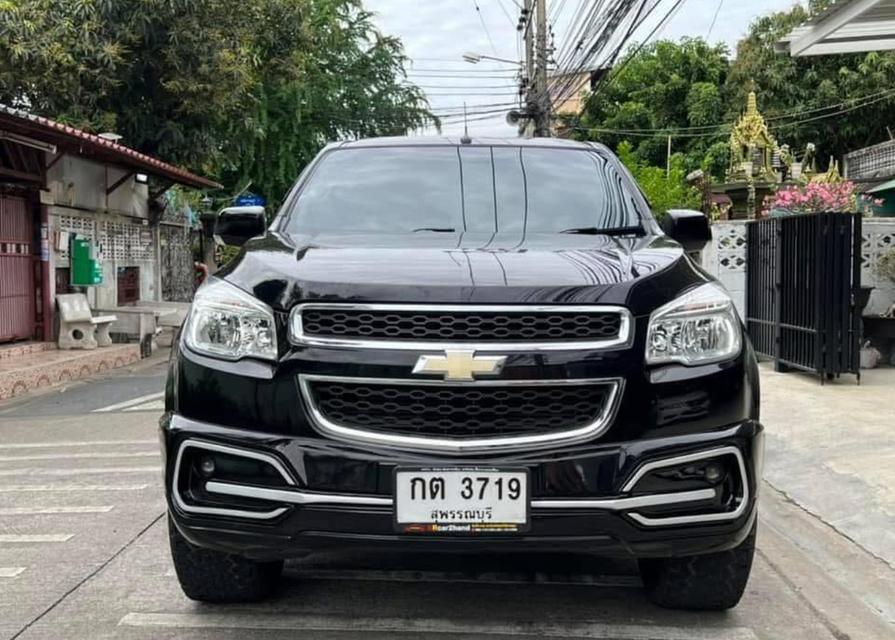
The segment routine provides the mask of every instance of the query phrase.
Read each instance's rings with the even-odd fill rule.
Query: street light
[[[470,52],[467,52],[462,55],[463,60],[471,64],[477,64],[483,60],[490,60],[508,64],[511,64],[521,66],[522,62],[518,61]]]

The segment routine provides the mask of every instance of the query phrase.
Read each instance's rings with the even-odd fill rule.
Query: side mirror
[[[259,206],[248,206],[244,207],[231,207],[223,209],[218,216],[214,229],[214,235],[219,238],[224,244],[232,246],[242,246],[250,239],[264,233],[267,227],[267,223],[264,208]]]
[[[701,212],[689,210],[669,210],[660,224],[667,235],[679,243],[687,253],[695,253],[703,250],[706,244],[712,240],[711,228],[707,216]]]

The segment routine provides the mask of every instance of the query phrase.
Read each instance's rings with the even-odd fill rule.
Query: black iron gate
[[[823,213],[775,218],[747,223],[746,325],[755,349],[759,354],[773,359],[778,370],[793,368],[816,373],[824,379],[846,373],[855,373],[860,381],[860,310],[855,304],[861,285],[861,216],[841,213]]]

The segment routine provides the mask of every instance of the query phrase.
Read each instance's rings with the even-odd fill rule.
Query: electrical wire
[[[426,73],[431,73],[440,74],[445,73],[469,75],[486,74],[514,74],[519,72],[515,69],[500,68],[482,69],[471,68],[470,63],[462,63],[463,66],[456,68],[411,68],[407,70],[407,74]]]
[[[554,93],[556,102],[561,102],[567,99],[576,88],[577,78],[580,74],[593,67],[617,31],[629,16],[633,8],[634,0],[621,1],[617,0],[608,6],[604,10],[600,16],[592,14],[576,49],[579,53],[577,57],[573,54],[568,63],[560,67],[561,72],[566,76],[566,80],[562,87]],[[629,31],[633,30],[638,23],[636,17],[630,26]],[[646,0],[638,10],[638,16],[642,11]],[[622,40],[623,44],[627,37]]]
[[[670,20],[683,5],[686,0],[676,0],[672,7],[633,52],[627,56],[620,67],[612,72],[611,76],[608,80],[610,85],[621,75],[632,59],[636,57],[651,40],[656,35],[661,32]],[[592,95],[596,94],[599,87],[602,83],[602,81],[592,90]]]
[[[623,136],[628,136],[648,138],[657,137],[690,138],[711,138],[729,134],[734,125],[729,124],[715,125],[713,131],[696,132],[683,129],[613,129],[609,128],[573,126],[568,128],[574,130]],[[891,98],[895,97],[895,90],[889,90],[882,95],[834,112],[794,121],[777,124],[769,125],[769,129],[776,131],[800,126],[850,113],[879,103]],[[808,112],[803,111],[790,114],[778,116],[778,119],[799,115],[803,115]],[[832,105],[818,110],[828,110],[836,107]]]
[[[719,0],[717,7],[706,37],[707,42],[710,39],[712,34],[718,18],[724,3],[724,0]]]
[[[407,85],[401,85],[403,86],[410,87],[414,86],[425,90],[430,89],[441,90],[439,89],[474,90],[493,90],[506,89],[517,90],[519,85],[505,85],[507,84],[499,85],[440,85],[420,84],[414,83]]]
[[[449,97],[472,96],[489,96],[493,97],[512,96],[518,95],[518,91],[514,92],[448,92],[444,93],[436,92],[426,92],[426,95],[432,97]]]
[[[578,79],[582,73],[596,66],[596,61],[606,52],[608,44],[613,41],[617,32],[621,29],[623,34],[600,66],[612,66],[632,35],[649,17],[662,0],[643,0],[638,4],[636,0],[617,0],[608,6],[598,20],[595,16],[590,17],[590,27],[586,29],[577,50],[584,48],[584,53],[574,56],[569,61],[575,65],[570,68],[561,68],[561,73],[566,77],[557,90],[554,86],[553,97],[553,104],[558,105],[569,99],[580,85]]]
[[[504,4],[503,0],[497,0],[498,3],[502,11],[507,18],[512,28],[515,29],[516,25],[516,21],[514,21],[510,13],[506,8]]]
[[[876,104],[888,98],[895,98],[895,89],[891,89],[880,92],[820,107],[800,110],[779,114],[765,118],[771,128],[780,128],[791,125],[787,123],[774,124],[778,121],[810,115],[832,110],[840,110],[844,108],[846,113],[852,111]],[[701,126],[664,128],[618,129],[614,131],[626,133],[639,134],[651,133],[665,136],[672,134],[675,138],[683,134],[700,132],[710,134],[717,131],[730,130],[733,125],[729,123],[716,124]],[[801,120],[799,124],[817,119],[818,118],[810,118],[806,120]]]
[[[495,46],[489,30],[487,26],[478,3],[478,0],[472,0],[473,5],[477,14],[482,27],[484,31],[491,48],[495,56],[499,55]]]
[[[551,7],[548,17],[548,21],[555,23],[558,19],[562,12],[565,7],[567,0],[561,0],[557,3],[554,3]]]

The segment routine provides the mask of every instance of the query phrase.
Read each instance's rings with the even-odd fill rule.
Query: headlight
[[[212,278],[198,290],[195,296],[183,335],[187,346],[193,351],[213,357],[234,361],[244,357],[251,357],[275,361],[277,357],[277,343],[274,317],[271,308],[247,293],[223,280]]]
[[[692,290],[653,312],[651,316],[648,330],[646,364],[661,364],[674,362],[690,365],[706,364],[732,358],[739,354],[742,344],[741,326],[734,306],[727,292],[719,284],[709,283]]]

